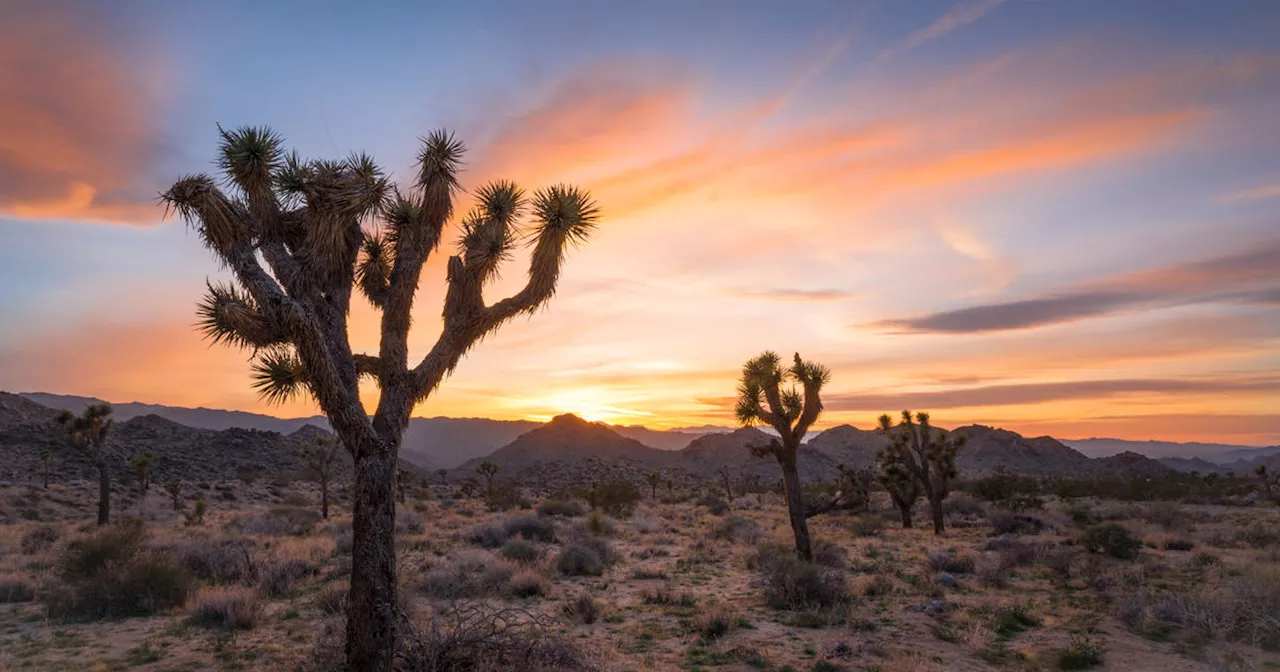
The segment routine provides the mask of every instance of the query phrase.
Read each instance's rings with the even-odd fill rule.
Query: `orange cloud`
[[[158,152],[154,114],[154,95],[143,71],[121,55],[101,31],[90,8],[63,3],[16,2],[0,10],[0,129],[0,215],[26,219],[65,219],[146,223],[159,220],[160,212],[153,200],[154,189],[141,183]]]

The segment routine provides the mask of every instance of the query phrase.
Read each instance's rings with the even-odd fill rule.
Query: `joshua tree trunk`
[[[328,479],[323,479],[320,484],[321,488],[321,496],[322,518],[326,520],[330,517],[329,516]]]
[[[944,519],[943,502],[941,498],[936,495],[929,500],[935,535],[942,535],[944,531]]]
[[[105,459],[101,459],[97,462],[97,466],[99,473],[99,494],[98,515],[97,524],[101,526],[109,523],[110,513],[110,479],[109,466]]]
[[[904,529],[910,529],[913,527],[912,520],[912,513],[910,507],[902,506],[898,506],[901,517],[902,525]]]
[[[349,594],[350,614],[360,616],[347,619],[347,663],[350,670],[390,670],[395,646],[396,618],[396,571],[394,547],[395,504],[392,486],[396,463],[395,446],[365,452],[356,460],[353,505],[353,549],[351,583]]]
[[[797,556],[804,561],[812,561],[812,550],[801,486],[794,457],[781,463],[786,497],[790,522],[794,535]]]

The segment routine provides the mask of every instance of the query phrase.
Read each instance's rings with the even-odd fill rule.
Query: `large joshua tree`
[[[738,397],[735,410],[738,419],[743,425],[766,424],[780,435],[767,446],[752,447],[752,451],[759,455],[774,456],[781,468],[791,527],[794,533],[796,553],[802,560],[812,560],[812,546],[806,518],[822,511],[806,507],[797,468],[797,453],[804,436],[823,410],[819,392],[830,379],[830,371],[821,364],[805,361],[796,353],[793,366],[783,369],[778,354],[767,351],[744,364],[738,387]]]
[[[102,525],[109,523],[110,513],[110,472],[106,444],[107,434],[112,425],[112,408],[106,403],[88,406],[80,417],[64,410],[57,418],[57,423],[67,435],[74,446],[89,457],[98,469],[99,479],[99,498],[97,524]]]
[[[211,340],[252,349],[254,385],[265,400],[279,402],[301,395],[313,397],[354,459],[353,552],[346,650],[349,670],[387,670],[395,659],[396,601],[394,542],[394,485],[397,455],[413,407],[426,400],[475,343],[516,316],[532,314],[553,296],[567,248],[586,239],[597,222],[597,209],[587,193],[569,185],[544,188],[529,197],[516,185],[501,180],[475,189],[476,205],[462,221],[456,253],[447,260],[442,326],[438,339],[419,361],[408,359],[411,311],[427,257],[438,248],[453,211],[464,145],[448,132],[436,130],[422,140],[411,185],[398,189],[368,155],[356,154],[344,160],[304,160],[283,150],[281,138],[267,128],[221,130],[218,164],[226,183],[206,174],[183,177],[162,195],[165,202],[198,231],[204,244],[233,275],[231,284],[211,284],[199,308],[202,329]],[[376,353],[353,352],[347,332],[352,292],[358,288],[381,314],[379,347]],[[527,284],[512,296],[490,304],[483,290],[522,241],[532,247]],[[362,404],[357,383],[366,376],[381,388],[372,418]]]
[[[893,427],[891,415],[885,414],[879,418],[879,430],[890,438],[890,443],[884,450],[887,464],[892,464],[900,480],[902,469],[909,475],[929,503],[935,534],[940,536],[944,531],[943,503],[950,491],[950,484],[956,475],[955,461],[957,452],[964,444],[965,437],[932,428],[929,421],[929,413],[915,413],[914,420],[911,411],[903,411],[901,423]],[[909,519],[904,512],[904,528]]]

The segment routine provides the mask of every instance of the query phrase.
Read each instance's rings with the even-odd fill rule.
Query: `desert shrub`
[[[281,597],[289,595],[297,583],[314,575],[318,567],[304,559],[285,555],[268,558],[258,566],[257,587],[265,595],[272,598]]]
[[[508,588],[511,595],[518,598],[526,598],[538,596],[545,596],[549,593],[550,589],[547,579],[537,572],[526,568],[511,577]]]
[[[1039,563],[1047,569],[1060,580],[1065,582],[1071,578],[1076,554],[1071,548],[1062,546],[1051,546],[1041,550],[1038,557]]]
[[[484,524],[472,528],[466,536],[467,540],[482,547],[491,549],[501,547],[507,540],[510,536],[505,525],[501,524]]]
[[[306,507],[314,505],[312,499],[306,495],[302,493],[290,491],[284,494],[280,502],[286,506],[299,507]]]
[[[723,499],[717,495],[713,494],[707,494],[696,500],[695,505],[706,507],[711,515],[723,515],[729,511],[729,504]]]
[[[641,598],[644,604],[664,606],[693,607],[696,603],[696,598],[691,591],[677,591],[669,584],[658,588],[646,590],[642,593]]]
[[[975,564],[975,574],[982,585],[995,588],[1002,588],[1006,586],[1009,578],[1008,573],[1009,566],[1000,554],[986,554],[978,559]]]
[[[313,606],[326,616],[340,616],[346,614],[349,596],[349,590],[347,586],[336,584],[330,584],[321,589],[313,600]]]
[[[886,520],[881,516],[873,514],[861,514],[854,517],[850,520],[850,528],[852,533],[858,537],[871,537],[879,535],[887,526]]]
[[[1105,656],[1105,650],[1102,644],[1084,635],[1073,635],[1069,641],[1069,645],[1058,653],[1057,662],[1059,670],[1080,670],[1089,669],[1103,664]]]
[[[523,564],[531,564],[537,562],[542,556],[542,549],[534,543],[518,538],[512,538],[503,544],[499,551],[500,555],[505,558],[512,561]]]
[[[1036,546],[1019,540],[1013,537],[1002,537],[989,538],[984,545],[984,550],[997,553],[1002,563],[1007,567],[1028,566],[1035,563],[1038,555],[1038,550]]]
[[[1189,539],[1183,538],[1168,538],[1163,543],[1163,549],[1173,551],[1189,551],[1193,550],[1195,546],[1195,542]]]
[[[36,592],[33,582],[26,578],[14,575],[0,576],[0,604],[8,603],[29,602],[35,600]]]
[[[848,567],[849,561],[848,551],[842,546],[828,542],[818,542],[813,549],[813,559],[815,563],[821,566],[833,569],[844,569]]]
[[[304,536],[310,533],[321,519],[318,512],[308,508],[285,506],[276,506],[264,513],[239,519],[232,524],[232,528],[247,534],[258,534],[272,536]]]
[[[815,564],[801,561],[791,553],[779,553],[774,550],[762,549],[755,563],[761,570],[766,601],[772,608],[799,611],[821,608],[830,608],[848,602],[849,594],[842,577],[838,572],[827,570]]]
[[[654,567],[638,567],[632,571],[631,576],[633,580],[649,581],[650,580],[665,580],[669,579],[669,574],[664,570]]]
[[[1008,638],[1034,627],[1040,625],[1040,621],[1028,612],[1024,606],[1019,605],[998,610],[993,621],[992,628],[996,635],[1003,638]]]
[[[395,529],[397,534],[419,534],[424,530],[423,520],[420,514],[413,510],[406,507],[397,507],[395,513]]]
[[[1023,495],[1034,495],[1040,491],[1039,483],[1034,478],[1002,471],[992,475],[984,477],[963,485],[962,488],[980,499],[990,502],[1002,502]]]
[[[1221,558],[1211,551],[1204,549],[1198,549],[1192,553],[1191,562],[1193,566],[1201,569],[1221,564]]]
[[[699,634],[705,641],[713,641],[724,636],[732,629],[734,620],[730,612],[722,606],[713,606],[701,610],[693,620],[693,630]]]
[[[354,543],[352,527],[348,524],[336,528],[333,533],[335,553],[339,555],[350,555],[353,550]]]
[[[1186,519],[1175,502],[1155,502],[1148,504],[1142,508],[1140,516],[1142,520],[1157,525],[1166,530],[1182,529],[1186,524]]]
[[[583,516],[586,512],[586,508],[580,502],[572,500],[546,500],[539,505],[537,511],[539,515],[554,517],[566,517],[564,518]]]
[[[232,540],[192,539],[178,544],[172,550],[179,563],[199,579],[219,584],[223,584],[241,581],[251,578],[252,566],[248,548],[240,541]]]
[[[1040,533],[1046,526],[1043,520],[1036,516],[1004,510],[997,510],[989,514],[988,520],[992,528],[992,536],[1009,534],[1028,535],[1035,535]]]
[[[594,599],[590,595],[582,594],[562,605],[561,612],[570,622],[581,624],[592,624],[599,618],[600,610]]]
[[[595,537],[610,536],[614,533],[614,528],[611,521],[596,511],[592,511],[588,516],[585,525],[585,530],[589,535]]]
[[[763,533],[759,525],[752,519],[737,515],[730,515],[722,519],[713,529],[711,533],[713,538],[730,541],[741,541],[753,545],[761,537]]]
[[[491,511],[506,511],[514,509],[528,509],[532,505],[524,495],[523,489],[516,482],[506,481],[493,484],[492,488],[485,494],[485,501],[487,508]]]
[[[985,513],[985,507],[979,500],[965,493],[961,492],[952,495],[944,501],[944,513],[962,516],[984,517]]]
[[[566,672],[584,671],[594,669],[576,647],[555,635],[546,617],[519,609],[497,607],[478,602],[461,602],[436,613],[423,625],[408,624],[402,630],[397,669],[406,672],[485,672],[495,670],[556,670]]]
[[[472,550],[454,554],[425,573],[421,585],[422,591],[431,598],[452,600],[506,594],[513,571],[510,565],[500,562],[488,553]]]
[[[63,551],[60,560],[60,572],[63,579],[71,582],[92,578],[109,568],[110,565],[123,565],[133,558],[142,547],[146,537],[146,531],[140,520],[129,520],[105,527],[86,537],[72,541]]]
[[[659,518],[646,510],[634,513],[629,525],[639,534],[655,534],[662,531],[663,527],[663,521]]]
[[[555,528],[552,523],[536,515],[525,515],[506,521],[504,525],[508,537],[520,536],[522,539],[551,543],[556,540]]]
[[[218,587],[204,590],[196,595],[189,608],[192,620],[196,624],[236,630],[248,630],[254,627],[262,613],[262,606],[257,596],[251,589],[240,587]]]
[[[596,505],[602,510],[612,516],[623,518],[630,516],[635,505],[643,499],[643,494],[635,484],[625,479],[613,479],[597,486],[595,496]]]
[[[1166,630],[1173,624],[1192,629],[1206,638],[1217,637],[1244,642],[1270,650],[1280,650],[1280,567],[1254,564],[1244,567],[1239,575],[1229,577],[1219,583],[1206,583],[1186,592],[1162,591],[1143,591],[1128,596],[1117,609],[1117,618],[1133,629],[1144,634]]]
[[[555,558],[555,567],[560,573],[567,576],[601,576],[608,565],[612,564],[613,558],[612,550],[607,541],[593,538],[589,538],[565,546]],[[588,543],[591,541],[603,542],[603,548],[606,552],[602,558],[601,545]]]
[[[1254,548],[1263,549],[1280,543],[1280,527],[1260,520],[1254,520],[1238,531],[1236,536],[1239,541]]]
[[[22,554],[34,554],[45,550],[52,546],[62,535],[57,528],[50,526],[41,526],[30,530],[22,535],[19,546]]]
[[[49,614],[55,618],[91,620],[151,615],[161,610],[182,606],[194,584],[191,575],[168,554],[135,548],[127,557],[115,557],[92,569],[84,554],[70,559],[64,558],[61,582],[46,593],[45,600]]]
[[[954,574],[967,574],[973,572],[975,564],[974,558],[968,554],[959,554],[953,549],[937,549],[927,552],[927,563],[932,570]]]
[[[1128,560],[1136,558],[1143,544],[1127,528],[1115,523],[1104,523],[1089,527],[1082,533],[1080,541],[1089,552],[1103,552],[1112,557]]]

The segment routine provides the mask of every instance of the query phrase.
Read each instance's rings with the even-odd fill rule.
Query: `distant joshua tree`
[[[738,420],[744,425],[767,424],[780,435],[767,446],[752,447],[752,453],[762,456],[773,455],[781,467],[791,526],[794,534],[796,554],[805,561],[812,561],[812,546],[807,521],[811,514],[806,508],[797,467],[798,448],[810,426],[816,421],[822,410],[820,391],[830,378],[830,371],[820,364],[804,361],[796,353],[793,366],[783,370],[778,354],[767,351],[744,365],[738,385],[738,398],[735,409]],[[782,387],[787,381],[793,383],[787,390]]]
[[[180,495],[183,482],[181,478],[171,478],[164,483],[164,488],[171,497],[172,501],[173,510],[178,511],[182,509]]]
[[[906,461],[907,456],[883,447],[876,454],[877,479],[889,494],[891,502],[900,514],[903,529],[913,528],[912,516],[914,508],[922,493]]]
[[[492,496],[493,479],[500,469],[497,464],[487,460],[485,460],[475,468],[475,473],[482,476],[486,482],[486,497]]]
[[[732,503],[734,496],[733,497],[732,482],[730,472],[727,466],[722,466],[717,470],[717,474],[720,478],[720,484],[725,494],[727,502]]]
[[[333,474],[334,466],[341,447],[341,442],[337,437],[318,436],[311,442],[302,447],[301,452],[306,474],[320,486],[321,494],[321,511],[323,520],[329,518],[329,488]]]
[[[436,474],[440,479],[442,485],[447,487],[448,481],[447,479],[448,475],[448,470],[443,468],[436,470]]]
[[[904,467],[916,483],[929,504],[933,521],[934,533],[940,536],[944,531],[943,503],[950,491],[950,484],[956,475],[955,461],[957,452],[964,444],[964,437],[930,427],[928,413],[920,412],[913,417],[911,411],[902,411],[902,421],[895,427],[890,416],[886,414],[880,417],[880,431],[890,438],[890,444],[883,450],[892,456],[890,462]]]
[[[1280,473],[1270,473],[1265,464],[1261,464],[1256,467],[1254,471],[1261,479],[1265,495],[1268,499],[1272,499],[1275,488],[1280,487]]]
[[[128,462],[128,466],[134,470],[139,493],[138,508],[138,516],[142,515],[146,497],[149,487],[150,470],[156,456],[154,452],[147,450],[134,455]]]
[[[654,471],[656,472],[651,472],[646,476],[646,480],[651,487],[651,499],[655,501],[657,500],[656,493],[657,489],[662,480],[662,473]]]
[[[354,460],[352,572],[346,633],[346,667],[351,670],[390,671],[396,658],[397,624],[394,479],[398,452],[413,409],[426,400],[475,344],[517,316],[532,314],[553,297],[568,247],[585,241],[597,223],[598,210],[588,194],[572,186],[551,186],[530,196],[511,182],[499,181],[473,189],[478,205],[462,220],[457,252],[447,260],[441,335],[420,362],[409,363],[409,334],[413,305],[429,255],[437,249],[452,215],[465,146],[447,131],[433,131],[423,139],[411,183],[403,193],[368,156],[356,153],[343,160],[304,160],[284,150],[282,138],[268,128],[244,127],[221,133],[217,163],[224,179],[204,174],[182,177],[161,198],[196,229],[203,243],[234,276],[233,285],[211,284],[199,310],[202,328],[210,339],[253,350],[255,387],[265,400],[281,402],[302,394],[314,399]],[[357,288],[380,313],[380,348],[375,354],[353,353],[347,331],[352,298]],[[483,292],[522,241],[532,246],[527,284],[513,296],[488,303]],[[375,411],[369,415],[360,396],[359,378],[370,377],[380,389]],[[530,225],[521,227],[527,210]]]
[[[40,454],[43,469],[42,474],[42,484],[44,489],[48,489],[50,480],[50,462],[52,454],[51,450],[43,450]]]
[[[74,446],[90,457],[99,471],[99,497],[97,525],[106,525],[110,518],[110,472],[106,447],[106,437],[112,425],[111,415],[113,409],[106,403],[90,405],[79,417],[65,410],[57,417],[57,423],[67,435]]]

